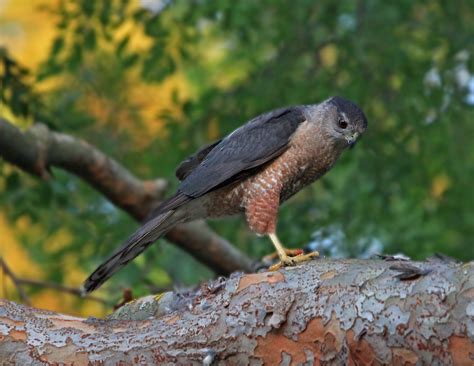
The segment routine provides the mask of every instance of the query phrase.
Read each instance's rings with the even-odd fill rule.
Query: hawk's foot
[[[285,257],[280,257],[280,262],[276,264],[269,267],[269,271],[275,271],[283,267],[289,266],[293,266],[299,263],[311,260],[319,256],[319,253],[317,251],[306,254],[300,254],[292,257],[285,255]]]
[[[319,252],[314,252],[307,254],[302,254],[302,251],[300,249],[297,253],[295,250],[291,250],[284,248],[275,233],[270,233],[269,236],[276,249],[278,257],[280,258],[280,262],[270,267],[269,270],[272,271],[278,270],[280,268],[286,266],[292,266],[298,264],[296,263],[307,261],[319,256]],[[290,256],[287,254],[295,254],[298,253],[296,256]]]
[[[294,257],[305,253],[302,249],[293,249],[283,248],[284,251],[286,255],[290,257]],[[279,258],[279,253],[276,251],[263,257],[262,260],[265,263],[270,263]]]

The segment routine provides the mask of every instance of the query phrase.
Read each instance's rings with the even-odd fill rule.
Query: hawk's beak
[[[355,132],[351,135],[344,136],[348,144],[351,148],[354,146],[356,142],[358,137],[359,137],[359,132]]]

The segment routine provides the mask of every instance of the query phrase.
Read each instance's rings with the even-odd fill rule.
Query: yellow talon
[[[295,250],[291,250],[285,249],[279,240],[275,233],[270,233],[269,236],[276,249],[278,255],[280,259],[280,262],[274,265],[269,268],[270,271],[275,271],[285,266],[292,266],[298,263],[310,260],[314,258],[319,256],[319,253],[315,251],[307,254],[300,254],[295,256],[291,256],[287,255],[295,252]]]
[[[166,292],[162,292],[162,293],[157,294],[154,296],[154,300],[157,302],[162,298],[165,293]]]

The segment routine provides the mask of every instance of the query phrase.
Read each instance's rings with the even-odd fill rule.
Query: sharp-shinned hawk
[[[261,115],[251,120],[222,139],[202,149],[181,163],[177,168],[176,175],[181,182],[175,195],[161,204],[155,216],[138,229],[131,237],[88,277],[83,286],[84,293],[92,291],[102,284],[118,270],[141,253],[154,242],[177,224],[204,218],[213,218],[239,214],[244,214],[251,230],[260,235],[268,235],[274,244],[283,265],[290,265],[309,258],[313,254],[290,257],[276,236],[277,215],[280,204],[306,186],[318,179],[330,169],[344,150],[355,143],[357,139],[367,128],[367,120],[362,110],[355,103],[340,97],[333,97],[318,104],[281,108]]]

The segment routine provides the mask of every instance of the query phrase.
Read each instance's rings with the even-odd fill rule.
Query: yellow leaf
[[[395,74],[390,77],[389,81],[391,88],[395,90],[399,90],[402,84],[402,79],[400,75],[397,75]]]
[[[27,251],[21,246],[20,242],[16,238],[14,229],[10,225],[4,215],[0,211],[0,251],[2,258],[12,270],[14,270],[16,275],[21,277],[36,278],[40,278],[42,273],[40,267],[32,259]]]
[[[449,187],[451,184],[450,180],[448,176],[444,174],[442,174],[435,177],[432,183],[431,190],[431,196],[436,199],[441,199],[443,195]]]
[[[209,122],[207,128],[207,136],[210,141],[215,140],[220,136],[220,132],[219,125],[216,119],[214,118],[212,118]]]
[[[55,23],[56,17],[52,12],[40,11],[38,9],[39,2],[13,0],[8,1],[0,1],[0,12],[1,16],[0,29],[0,46],[6,47],[13,56],[29,68],[34,68],[47,56],[50,50],[48,46],[51,42],[55,33]],[[52,7],[58,6],[58,0],[42,0],[40,5],[48,5]]]
[[[329,44],[321,49],[319,53],[321,62],[323,66],[329,67],[333,67],[336,64],[338,56],[338,51],[337,47],[333,44]]]

